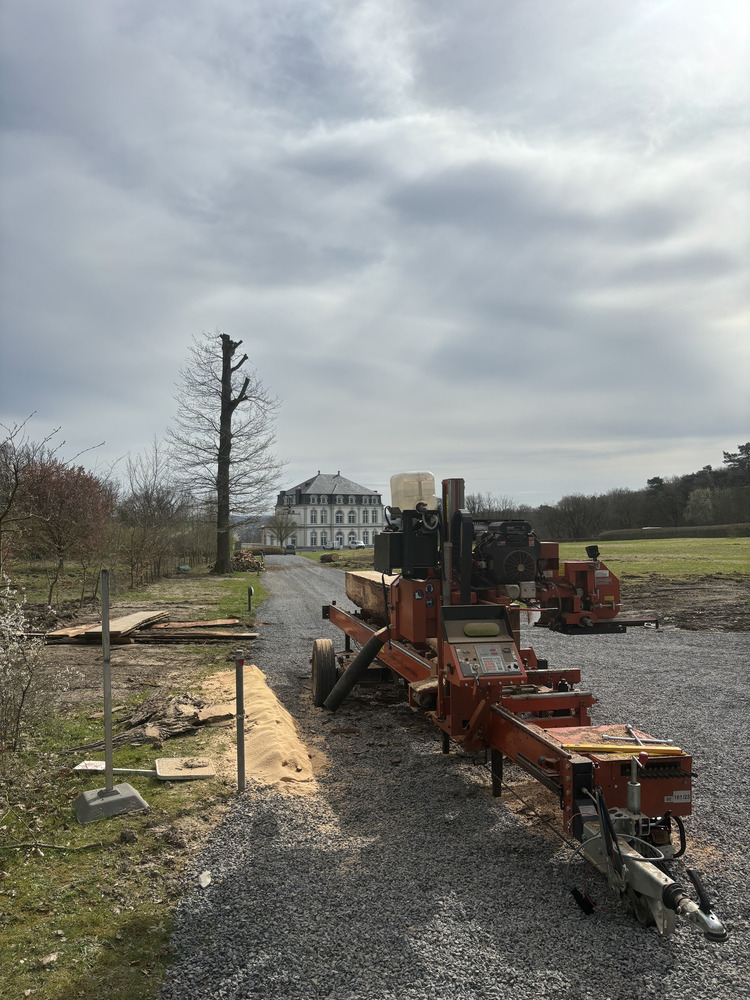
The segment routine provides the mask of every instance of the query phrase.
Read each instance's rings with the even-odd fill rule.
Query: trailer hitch
[[[630,905],[639,921],[645,925],[655,924],[660,934],[667,936],[675,931],[676,916],[683,917],[700,929],[707,940],[717,943],[725,941],[729,934],[713,911],[697,871],[687,869],[699,899],[697,904],[681,886],[665,873],[660,863],[669,859],[651,843],[632,833],[632,817],[612,815],[608,809],[601,788],[595,788],[595,795],[584,788],[585,793],[595,803],[596,819],[592,817],[582,823],[580,852],[605,875],[611,887]],[[648,849],[649,854],[643,854],[637,849],[642,845]]]
[[[692,900],[681,886],[676,883],[663,887],[662,901],[666,907],[693,923],[703,932],[706,939],[713,942],[720,943],[727,940],[728,933],[721,922],[712,911],[711,906],[699,875],[694,869],[686,869],[699,897],[699,905]]]

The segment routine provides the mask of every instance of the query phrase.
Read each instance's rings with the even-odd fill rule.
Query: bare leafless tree
[[[29,473],[44,456],[53,456],[64,442],[59,443],[56,448],[51,447],[51,442],[60,429],[55,429],[40,442],[34,442],[28,438],[27,425],[34,413],[22,421],[8,426],[0,424],[4,436],[0,444],[0,578],[3,572],[13,536],[18,534],[35,516],[31,497],[28,488]]]
[[[183,492],[175,487],[172,467],[163,443],[154,438],[149,448],[134,457],[128,456],[126,468],[126,486],[119,500],[117,511],[119,549],[129,566],[132,588],[147,578],[156,579],[162,576],[169,560],[176,557],[177,543],[189,510],[189,503]]]
[[[280,510],[270,517],[266,523],[266,527],[276,539],[279,545],[283,546],[288,538],[298,530],[299,526],[295,517],[287,510]]]
[[[180,369],[177,400],[178,412],[168,436],[173,446],[178,475],[188,492],[214,505],[216,512],[216,557],[214,573],[231,574],[231,528],[233,515],[247,521],[267,508],[269,497],[277,488],[282,465],[271,452],[275,440],[274,417],[279,402],[269,393],[256,371],[247,368],[248,354],[234,360],[242,341],[234,341],[226,334],[217,332],[194,339],[187,364]]]

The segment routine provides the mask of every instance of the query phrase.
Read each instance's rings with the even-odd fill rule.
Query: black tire
[[[316,639],[313,644],[312,661],[312,672],[311,676],[313,704],[317,707],[321,707],[338,680],[333,643],[331,639]]]

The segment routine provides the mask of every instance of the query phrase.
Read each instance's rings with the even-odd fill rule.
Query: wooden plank
[[[258,633],[218,631],[204,631],[191,629],[189,630],[171,632],[167,630],[145,630],[134,633],[133,640],[137,643],[149,643],[153,644],[166,643],[183,643],[187,644],[199,642],[233,642],[254,640],[258,638]]]
[[[69,627],[56,630],[47,634],[47,638],[51,638],[55,639],[59,637],[64,638],[73,638],[95,628],[101,628],[101,623],[94,622],[89,624]]]
[[[238,624],[240,620],[235,618],[227,618],[225,619],[198,621],[178,622],[169,621],[157,623],[152,626],[155,629],[176,629],[200,627],[206,628],[220,626],[228,626]]]
[[[109,622],[110,637],[122,636],[137,629],[156,622],[167,621],[169,617],[168,612],[150,613],[146,611],[125,616],[121,618],[113,619]],[[100,623],[85,633],[86,637],[101,641],[103,625]]]

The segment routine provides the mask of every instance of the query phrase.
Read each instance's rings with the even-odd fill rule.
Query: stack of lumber
[[[257,639],[257,632],[232,631],[227,627],[239,624],[239,620],[234,618],[208,621],[169,622],[169,614],[165,612],[150,613],[142,612],[111,620],[109,624],[110,640],[111,644],[154,643],[191,643],[222,642]],[[83,644],[102,644],[103,623],[100,622],[60,629],[46,635],[46,642],[50,644],[72,643]],[[224,625],[228,628],[217,628]]]
[[[133,614],[120,618],[110,620],[109,627],[110,640],[114,642],[127,638],[138,629],[144,628],[155,623],[168,620],[169,616],[167,612],[161,612],[153,613],[143,612]],[[47,634],[46,639],[48,643],[70,642],[75,643],[90,643],[102,644],[103,622],[89,624],[60,629]]]

